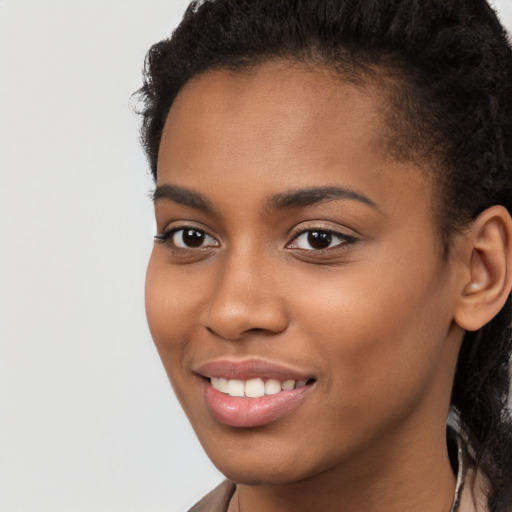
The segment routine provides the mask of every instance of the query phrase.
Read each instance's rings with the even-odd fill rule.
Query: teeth
[[[275,379],[269,379],[265,382],[260,378],[256,378],[244,381],[234,379],[230,380],[223,378],[212,377],[210,380],[213,388],[223,393],[236,397],[241,397],[258,398],[263,396],[276,394],[282,391],[287,391],[306,386],[307,380],[298,380],[300,381],[289,380],[282,382]]]
[[[295,388],[295,381],[291,380],[288,380],[282,383],[282,390],[291,390]]]
[[[212,377],[211,380],[212,386],[216,389],[222,392],[227,394],[228,392],[228,380],[224,378],[218,378]]]
[[[270,379],[266,381],[265,386],[265,395],[272,395],[277,393],[281,391],[281,384],[278,380],[272,379]]]
[[[245,396],[253,398],[264,396],[265,392],[265,386],[262,379],[257,378],[246,381],[245,386]]]
[[[227,386],[227,391],[230,396],[234,396],[243,397],[244,395],[244,384],[242,381],[238,380],[229,380]]]

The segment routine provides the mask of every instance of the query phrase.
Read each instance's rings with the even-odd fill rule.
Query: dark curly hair
[[[342,80],[379,85],[387,112],[389,150],[395,159],[418,162],[433,175],[438,199],[436,222],[445,257],[449,254],[451,238],[488,207],[499,203],[512,212],[512,52],[506,33],[486,0],[207,0],[192,2],[172,37],[154,45],[147,53],[143,86],[138,92],[143,104],[141,137],[154,178],[157,174],[157,159],[162,132],[169,110],[181,88],[193,77],[212,69],[243,70],[269,60],[282,59],[329,68],[337,72]],[[471,450],[470,465],[483,470],[490,483],[488,501],[491,512],[509,511],[512,506],[512,422],[509,403],[512,342],[511,324],[512,304],[510,295],[504,307],[491,322],[475,333],[466,333],[460,353],[450,402]]]

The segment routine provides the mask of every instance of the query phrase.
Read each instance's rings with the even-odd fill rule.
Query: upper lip
[[[194,371],[204,377],[209,378],[213,377],[218,378],[245,380],[256,378],[261,378],[274,379],[282,381],[289,380],[308,380],[314,378],[311,374],[300,371],[278,364],[256,359],[239,361],[227,359],[218,359],[200,365]]]

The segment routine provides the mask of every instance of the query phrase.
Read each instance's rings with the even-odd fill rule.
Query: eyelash
[[[297,249],[308,252],[317,252],[335,250],[341,246],[353,245],[357,240],[356,238],[330,229],[314,228],[304,229],[298,232],[287,246],[288,248],[293,244],[297,244],[300,238],[307,234],[308,236],[307,244],[308,243],[312,249],[307,249],[303,247],[290,247],[293,249]],[[309,238],[314,234],[320,235],[316,241],[328,243],[329,247],[322,247],[318,248],[313,247],[312,240]],[[336,239],[339,241],[332,246],[331,244]]]
[[[323,252],[335,250],[341,246],[351,246],[359,240],[355,237],[329,229],[321,228],[310,228],[300,230],[293,234],[292,240],[286,246],[286,248],[297,249],[306,252]],[[168,243],[174,250],[196,250],[214,247],[218,247],[218,243],[214,237],[210,235],[205,231],[191,226],[184,226],[171,229],[161,234],[157,234],[154,238],[156,243]],[[172,242],[172,238],[179,232],[185,233],[186,231],[193,232],[201,235],[203,240],[198,239],[201,243],[208,238],[216,241],[215,245],[198,246],[194,247],[181,246]],[[309,249],[302,247],[293,247],[302,236],[308,234],[308,238],[315,233],[320,235],[316,241],[324,242],[328,240],[328,244],[332,243],[332,239],[338,239],[339,242],[333,246]],[[312,246],[312,240],[308,240],[309,245]]]
[[[154,235],[155,242],[160,243],[167,243],[172,245],[173,249],[178,250],[194,250],[208,248],[213,246],[209,245],[205,247],[183,247],[176,244],[172,242],[172,238],[179,232],[194,232],[202,235],[206,240],[206,237],[210,238],[215,241],[215,238],[210,235],[204,230],[200,229],[190,226],[179,227],[170,229],[160,234]],[[214,247],[219,245],[213,245]]]

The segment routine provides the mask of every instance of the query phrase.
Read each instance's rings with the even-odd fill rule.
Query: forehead
[[[324,68],[306,67],[285,62],[271,62],[241,72],[209,71],[188,82],[178,96],[169,113],[163,133],[158,162],[157,181],[200,191],[207,197],[212,191],[229,189],[228,199],[239,208],[246,209],[250,202],[264,203],[270,196],[301,187],[338,186],[362,192],[374,202],[385,204],[406,193],[413,199],[417,194],[430,199],[431,194],[425,194],[425,173],[412,163],[396,162],[387,151],[388,125],[385,121],[382,95],[375,87],[350,84]],[[406,173],[415,174],[408,191],[403,178]]]
[[[285,61],[263,63],[256,67],[234,72],[225,70],[208,71],[196,77],[186,84],[177,97],[169,113],[163,136],[176,121],[180,123],[180,132],[183,136],[186,128],[191,128],[198,140],[205,142],[207,133],[212,140],[212,134],[218,133],[217,149],[226,146],[228,142],[241,143],[246,135],[255,149],[261,141],[270,149],[289,143],[292,137],[301,138],[307,148],[308,142],[316,144],[319,154],[324,145],[332,144],[339,131],[331,128],[350,127],[343,136],[349,146],[364,141],[374,151],[381,151],[385,154],[384,140],[388,134],[383,121],[382,92],[376,91],[375,87],[349,84],[330,69],[310,65],[296,64]],[[251,120],[245,132],[243,120]],[[278,124],[282,130],[275,130]]]

